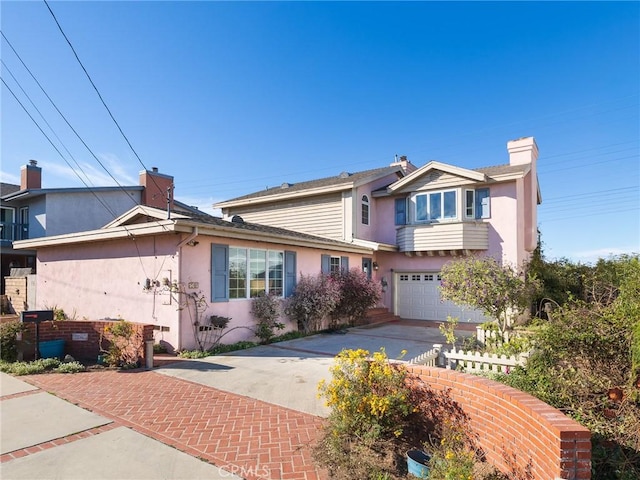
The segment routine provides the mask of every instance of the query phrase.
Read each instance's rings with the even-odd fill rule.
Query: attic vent
[[[288,188],[292,186],[290,183],[284,182],[283,184],[282,182],[281,188],[284,189]]]
[[[442,176],[442,172],[438,171],[435,171],[430,173],[427,179],[428,182],[433,182],[437,180]]]
[[[344,171],[340,173],[339,178],[347,178],[351,176],[351,173]]]
[[[234,215],[231,220],[233,224],[234,223],[243,224],[244,222],[243,218],[239,215]]]

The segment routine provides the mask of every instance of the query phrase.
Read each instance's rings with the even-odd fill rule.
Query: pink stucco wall
[[[232,318],[228,328],[240,327],[226,335],[223,343],[232,343],[243,340],[255,340],[249,329],[254,327],[255,320],[250,313],[251,309],[251,299],[232,299],[222,302],[211,302],[210,294],[211,290],[211,244],[215,243],[238,247],[263,249],[267,250],[296,251],[297,279],[302,273],[306,275],[319,274],[321,270],[321,254],[329,254],[335,256],[348,256],[350,268],[361,266],[363,256],[370,257],[370,255],[354,254],[348,254],[312,248],[294,247],[271,243],[200,236],[199,243],[196,247],[183,247],[182,271],[184,272],[182,279],[185,286],[190,282],[198,282],[198,290],[205,294],[208,301],[207,315],[218,315]],[[193,348],[194,340],[189,312],[183,311],[181,320],[182,332],[181,344],[186,348]],[[297,324],[284,316],[281,321],[285,324],[285,329],[279,333],[297,329]]]
[[[37,277],[37,308],[42,309],[50,307],[62,308],[70,318],[78,320],[124,319],[135,322],[169,327],[169,332],[159,332],[170,342],[177,342],[175,323],[178,317],[177,306],[166,290],[162,293],[144,289],[147,278],[161,280],[166,276],[178,277],[179,267],[175,248],[179,238],[175,235],[166,235],[153,238],[140,237],[135,240],[123,240],[46,248],[38,250]]]
[[[184,235],[169,234],[152,237],[139,237],[135,240],[119,240],[43,248],[38,251],[37,280],[38,302],[37,309],[52,307],[62,308],[71,318],[78,320],[125,319],[155,326],[155,340],[164,342],[172,349],[195,349],[196,345],[193,326],[194,313],[193,302],[187,301],[187,296],[172,293],[165,280],[178,283],[181,291],[203,297],[205,301],[201,309],[203,319],[213,314],[232,318],[228,328],[240,327],[225,335],[223,343],[232,343],[242,340],[256,340],[251,330],[256,323],[251,314],[251,299],[211,302],[211,243],[217,243],[231,246],[275,250],[294,250],[297,254],[297,271],[315,275],[321,270],[321,255],[348,256],[350,267],[360,267],[364,255],[335,252],[312,248],[294,247],[271,243],[231,239],[200,235],[196,246],[177,247]],[[289,319],[283,318],[287,331],[298,328]],[[146,278],[152,280],[146,289]]]

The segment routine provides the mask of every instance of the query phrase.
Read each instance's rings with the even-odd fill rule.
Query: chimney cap
[[[37,166],[37,160],[32,159],[30,160],[29,161],[29,166]]]
[[[157,173],[158,173],[158,167],[152,167],[152,172]]]

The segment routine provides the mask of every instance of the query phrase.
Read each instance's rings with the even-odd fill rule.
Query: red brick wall
[[[524,470],[530,461],[533,478],[537,480],[553,480],[557,479],[586,480],[591,478],[591,434],[587,429],[549,405],[527,394],[502,384],[480,377],[450,370],[412,365],[408,369],[436,390],[450,389],[451,398],[458,402],[470,418],[472,427],[480,438],[480,445],[486,454],[488,462],[505,472],[510,471],[503,453],[511,457],[514,453],[518,466]]]
[[[95,362],[100,351],[100,334],[106,326],[115,322],[107,321],[46,321],[39,324],[39,340],[43,341],[61,339],[65,339],[65,354],[69,354],[79,360],[86,360]],[[153,339],[153,325],[133,323],[135,330],[141,334],[142,342],[137,348],[139,356],[145,360],[145,342]],[[35,323],[26,323],[28,331],[23,334],[23,339],[29,341],[32,347],[25,351],[25,361],[33,357],[33,344],[35,337]],[[87,340],[73,339],[73,334],[87,334]],[[104,348],[108,346],[105,341]]]

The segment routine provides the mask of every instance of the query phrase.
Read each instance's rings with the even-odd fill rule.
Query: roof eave
[[[112,227],[108,229],[103,228],[99,229],[60,235],[23,240],[13,242],[13,249],[34,249],[65,245],[96,242],[125,238],[129,237],[135,239],[136,236],[146,236],[161,233],[170,233],[176,231],[175,221],[169,220],[139,224],[135,224],[127,226],[122,226]]]

